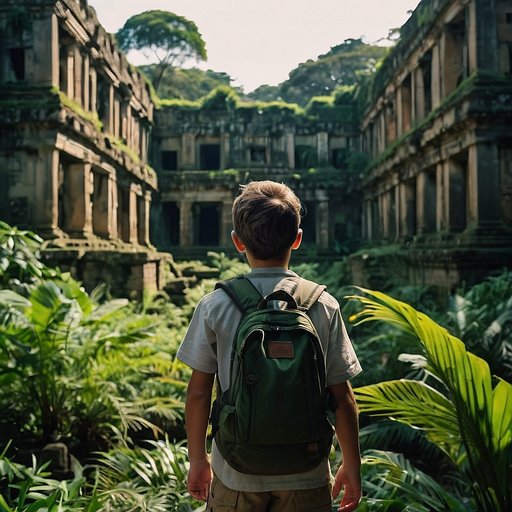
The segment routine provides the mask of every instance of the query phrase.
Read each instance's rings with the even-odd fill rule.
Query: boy
[[[311,308],[308,313],[317,330],[324,350],[328,386],[338,404],[336,412],[337,421],[335,429],[343,454],[343,463],[336,475],[331,493],[330,470],[327,458],[312,471],[290,475],[268,476],[241,474],[234,469],[222,458],[213,441],[211,463],[206,450],[206,436],[214,379],[216,372],[222,389],[228,389],[231,346],[242,314],[223,290],[216,290],[202,298],[195,311],[186,335],[177,354],[178,358],[193,369],[187,391],[185,415],[190,463],[188,486],[190,494],[197,499],[208,501],[208,510],[217,511],[255,512],[332,511],[332,500],[344,486],[344,496],[339,510],[348,512],[356,509],[361,496],[360,461],[357,406],[348,379],[359,373],[361,369],[345,329],[337,301],[325,291]],[[300,226],[300,202],[292,190],[283,184],[267,181],[249,183],[234,201],[232,213],[234,230],[232,234],[233,242],[238,251],[245,253],[252,270],[247,276],[264,297],[279,287],[280,280],[297,275],[288,269],[291,251],[299,247],[302,237]]]

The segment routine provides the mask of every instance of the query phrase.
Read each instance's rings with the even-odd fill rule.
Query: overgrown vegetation
[[[9,512],[44,510],[51,512],[84,511],[191,511],[201,506],[186,493],[186,478],[188,463],[182,418],[183,402],[189,370],[174,357],[197,301],[213,288],[216,279],[204,279],[187,289],[182,306],[174,305],[165,294],[147,294],[141,304],[106,297],[101,287],[89,294],[70,276],[41,264],[38,253],[41,241],[36,235],[0,223],[0,401],[0,509]],[[508,270],[454,296],[450,311],[439,311],[426,288],[391,287],[388,295],[370,291],[354,300],[344,298],[355,293],[348,279],[346,256],[336,262],[304,263],[291,267],[302,276],[326,283],[330,292],[344,305],[344,316],[356,319],[346,323],[365,371],[353,381],[361,409],[364,491],[360,510],[471,511],[510,510],[512,421],[510,402],[512,276]],[[53,468],[38,458],[41,448],[49,441],[66,445],[74,457],[70,470],[73,476],[61,481],[52,476]],[[208,265],[224,280],[249,271],[248,264],[220,253],[209,253]],[[184,262],[179,265],[188,271],[205,267],[203,262]],[[366,413],[379,414],[384,420],[371,419]],[[356,306],[361,300],[365,306],[362,311]]]

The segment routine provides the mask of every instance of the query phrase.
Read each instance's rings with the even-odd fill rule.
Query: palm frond
[[[356,325],[365,322],[379,320],[395,325],[406,332],[414,335],[423,348],[428,364],[427,369],[443,383],[448,391],[447,399],[440,399],[438,394],[419,387],[424,384],[398,381],[380,384],[356,390],[356,395],[365,410],[386,414],[417,428],[425,428],[433,434],[428,437],[439,444],[448,438],[435,426],[436,422],[447,428],[451,427],[450,435],[456,432],[467,456],[468,474],[474,483],[475,497],[482,511],[504,512],[512,507],[512,491],[509,484],[512,474],[510,459],[512,418],[510,412],[505,412],[499,403],[512,404],[512,385],[502,380],[493,391],[492,377],[486,361],[467,351],[462,341],[453,336],[423,313],[382,293],[360,289],[367,296],[361,297],[352,297],[362,302],[364,309],[355,315]],[[450,449],[449,454],[460,467],[466,459],[456,456],[459,450]],[[442,414],[451,413],[448,422]],[[423,417],[418,416],[423,406]]]

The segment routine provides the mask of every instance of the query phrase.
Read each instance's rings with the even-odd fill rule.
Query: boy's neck
[[[291,254],[291,250],[287,252],[284,258],[276,259],[271,259],[263,260],[255,258],[246,251],[246,256],[251,269],[261,268],[280,267],[286,269],[288,269]]]

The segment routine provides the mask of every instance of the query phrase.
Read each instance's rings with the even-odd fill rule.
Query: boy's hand
[[[206,501],[208,500],[212,478],[212,472],[210,462],[208,458],[195,461],[190,461],[190,467],[187,482],[187,487],[191,496],[199,500]]]
[[[352,471],[341,466],[338,471],[335,477],[335,481],[333,485],[332,496],[334,498],[338,495],[342,487],[344,488],[343,498],[338,511],[343,512],[350,512],[356,510],[361,498],[362,493],[360,471],[359,469]]]

